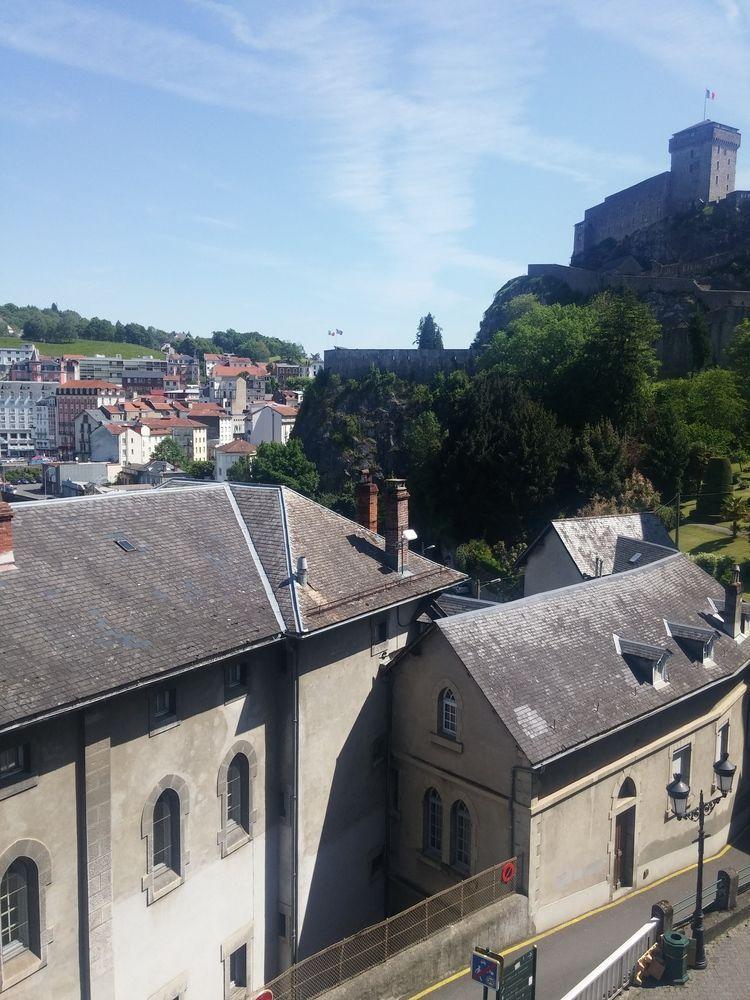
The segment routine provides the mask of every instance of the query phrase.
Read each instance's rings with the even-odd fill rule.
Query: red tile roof
[[[268,375],[268,367],[264,364],[254,364],[230,365],[216,364],[212,370],[211,377],[236,377],[244,374],[248,374],[255,377],[264,377]]]
[[[256,446],[243,439],[237,439],[218,447],[214,450],[227,454],[254,454],[257,450]]]

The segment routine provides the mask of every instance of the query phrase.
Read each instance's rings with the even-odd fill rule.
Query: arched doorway
[[[613,890],[634,886],[634,854],[636,806],[635,802],[636,790],[634,783],[631,778],[626,778],[619,790],[616,805],[618,809],[615,820],[614,864],[613,879]]]

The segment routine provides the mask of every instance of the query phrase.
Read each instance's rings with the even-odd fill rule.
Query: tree
[[[739,378],[739,383],[746,398],[750,397],[750,319],[745,319],[735,327],[732,339],[729,344],[726,351],[727,362],[730,368]]]
[[[475,537],[479,524],[491,540],[515,540],[540,507],[551,499],[570,446],[570,431],[559,424],[555,415],[525,394],[519,387],[494,369],[475,377],[465,391],[461,390],[445,425],[449,430],[443,451],[444,477],[443,498],[460,539]]]
[[[589,502],[579,509],[577,516],[599,516],[622,513],[633,513],[654,510],[660,506],[661,496],[647,477],[637,470],[633,470],[630,476],[625,479],[622,490],[618,496],[604,497],[596,494]]]
[[[152,454],[152,460],[163,461],[185,470],[188,460],[186,455],[174,437],[168,435],[156,446]]]
[[[306,456],[298,439],[292,438],[287,445],[275,443],[261,443],[252,463],[243,464],[241,460],[230,467],[228,477],[233,480],[269,484],[285,485],[308,497],[315,497],[319,487],[319,475],[315,466]],[[248,474],[250,479],[239,478]]]
[[[703,371],[710,363],[712,358],[712,346],[709,325],[704,312],[696,310],[691,317],[688,326],[688,333],[692,357],[692,371]]]
[[[583,350],[578,373],[578,397],[590,423],[608,417],[616,430],[636,433],[642,425],[652,394],[652,380],[659,367],[654,348],[662,330],[649,307],[638,300],[632,291],[619,296],[609,291],[595,297],[590,306],[596,317],[594,329]]]
[[[491,547],[484,539],[472,539],[456,548],[456,566],[478,581],[493,581],[489,586],[506,601],[521,596],[521,575],[516,566],[516,562],[526,547],[524,541],[508,548],[502,540]]]
[[[711,516],[720,514],[726,500],[732,495],[733,483],[731,464],[727,458],[711,457],[708,462],[698,496],[696,510],[699,515]]]
[[[416,338],[415,342],[419,349],[443,349],[442,332],[441,327],[437,325],[431,313],[429,313],[420,319]]]
[[[658,487],[671,496],[682,489],[686,477],[690,459],[690,438],[687,426],[669,399],[657,399],[647,424],[642,460],[645,471]]]
[[[738,496],[730,496],[725,499],[721,509],[721,513],[724,519],[731,522],[733,538],[737,538],[739,529],[739,522],[748,516],[748,503],[746,499]]]
[[[605,419],[594,425],[585,425],[577,441],[576,456],[576,471],[579,491],[588,497],[596,494],[615,495],[622,491],[627,469],[627,454],[625,440],[614,428],[610,420]]]
[[[207,460],[194,460],[192,461],[187,461],[184,467],[184,471],[190,476],[196,479],[208,480],[213,479],[214,473],[214,462]]]

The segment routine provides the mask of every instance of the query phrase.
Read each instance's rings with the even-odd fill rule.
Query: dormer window
[[[665,619],[664,624],[667,635],[674,639],[688,658],[702,664],[708,664],[712,662],[713,651],[715,642],[719,635],[718,631],[714,629],[669,621]]]
[[[616,650],[621,655],[632,671],[639,683],[649,683],[657,689],[669,683],[668,666],[668,660],[673,652],[658,645],[623,638],[615,634],[613,638]]]

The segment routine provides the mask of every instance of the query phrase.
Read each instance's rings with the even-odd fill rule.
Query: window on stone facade
[[[235,990],[247,987],[247,946],[243,945],[231,953],[229,961],[230,966],[229,971],[229,979],[230,987]]]
[[[158,798],[154,808],[153,821],[153,866],[155,872],[170,870],[180,875],[180,832],[179,799],[175,791],[167,788]]]
[[[228,827],[233,825],[241,828],[245,831],[249,832],[249,818],[250,810],[249,805],[250,791],[249,770],[247,758],[242,754],[237,754],[230,763],[227,772],[226,806]]]
[[[9,779],[23,773],[27,770],[26,759],[26,748],[22,745],[16,745],[0,751],[0,780]]]
[[[450,739],[456,739],[458,731],[458,708],[455,696],[453,692],[450,688],[446,688],[441,693],[439,698],[438,715],[438,724],[440,734]]]
[[[0,935],[2,960],[6,962],[25,951],[31,951],[40,955],[38,927],[38,882],[35,865],[29,859],[19,858],[11,864],[0,881]]]
[[[468,809],[463,801],[459,800],[453,804],[451,812],[451,861],[454,867],[463,872],[468,873],[471,861],[471,819]]]
[[[687,745],[673,752],[672,757],[672,772],[673,776],[679,776],[686,784],[690,785],[691,755],[691,746]]]
[[[442,800],[436,789],[430,787],[425,794],[423,806],[423,851],[440,859],[442,852],[442,837],[443,817]]]

